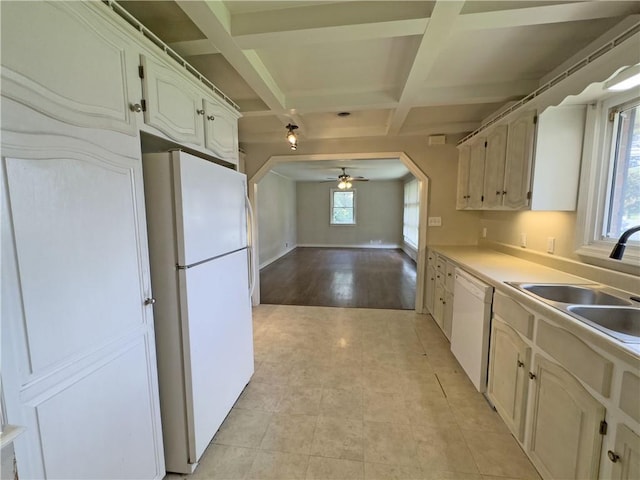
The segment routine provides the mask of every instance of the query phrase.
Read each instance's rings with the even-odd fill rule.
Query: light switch
[[[555,249],[555,238],[553,237],[548,237],[547,240],[547,252],[551,254],[554,253]]]
[[[527,244],[527,237],[525,232],[522,232],[520,235],[520,245],[521,247],[526,248]]]

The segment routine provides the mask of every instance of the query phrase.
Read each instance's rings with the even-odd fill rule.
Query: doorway
[[[428,178],[417,166],[410,157],[403,152],[373,152],[367,153],[303,155],[294,155],[272,156],[249,181],[249,193],[250,199],[257,213],[263,208],[268,208],[260,196],[259,182],[276,166],[287,163],[340,161],[347,162],[351,165],[357,165],[359,160],[368,160],[393,159],[400,162],[418,180],[419,188],[419,210],[418,243],[415,255],[416,264],[415,277],[415,296],[413,308],[419,313],[423,313],[425,308],[424,300],[425,276],[426,228],[428,189]],[[260,229],[255,221],[254,223],[253,240],[254,248],[258,247],[260,240]],[[261,291],[259,282],[256,282],[256,288],[253,295],[253,301],[254,305],[261,303]],[[253,260],[256,272],[259,266],[259,260],[255,254]],[[380,248],[386,245],[375,245]]]

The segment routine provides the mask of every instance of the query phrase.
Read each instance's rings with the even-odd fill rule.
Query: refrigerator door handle
[[[255,283],[256,275],[254,259],[254,241],[253,237],[254,227],[254,214],[252,206],[248,195],[245,195],[245,199],[246,203],[249,220],[248,225],[248,244],[249,262],[250,284],[249,295],[252,296],[255,288]]]

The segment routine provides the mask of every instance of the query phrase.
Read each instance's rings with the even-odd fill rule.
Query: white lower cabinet
[[[522,303],[504,292],[495,291],[493,304],[487,395],[544,480],[640,479],[640,377],[636,374],[640,369],[640,362],[636,357],[622,355],[620,350],[601,342],[596,342],[545,310],[544,315],[537,308]]]
[[[435,286],[436,284],[435,279],[436,275],[435,270],[430,264],[427,269],[426,304],[428,312],[433,314],[434,310],[435,300]]]
[[[607,455],[608,459],[613,462],[612,475],[612,479],[617,480],[631,480],[640,478],[640,436],[634,432],[624,424],[618,424],[614,450],[608,450]]]
[[[487,394],[512,433],[522,442],[524,438],[525,416],[529,381],[528,374],[531,356],[531,348],[527,345],[513,328],[494,316],[490,344],[490,365],[488,381]]]
[[[602,438],[600,431],[600,426],[605,417],[605,407],[601,404],[565,369],[541,356],[536,354],[534,372],[531,376],[534,390],[531,415],[531,424],[529,442],[529,453],[535,465],[544,478],[563,479],[598,479]]]
[[[428,292],[430,287],[433,294],[433,298],[428,294],[428,302],[432,301],[432,306],[429,310],[437,324],[449,340],[451,336],[452,322],[453,318],[454,278],[455,265],[444,257],[434,253],[434,257],[430,263],[434,268],[429,268],[428,283]]]

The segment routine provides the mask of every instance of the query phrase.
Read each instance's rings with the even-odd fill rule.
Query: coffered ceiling
[[[124,1],[118,2],[242,107],[239,131],[241,144],[284,140],[286,123],[297,123],[301,145],[307,139],[444,134],[457,134],[472,131],[486,118],[503,106],[535,90],[545,76],[631,14],[640,13],[640,2],[634,1],[395,1],[206,1],[182,0],[174,1]],[[351,116],[339,117],[338,112],[350,112]]]

